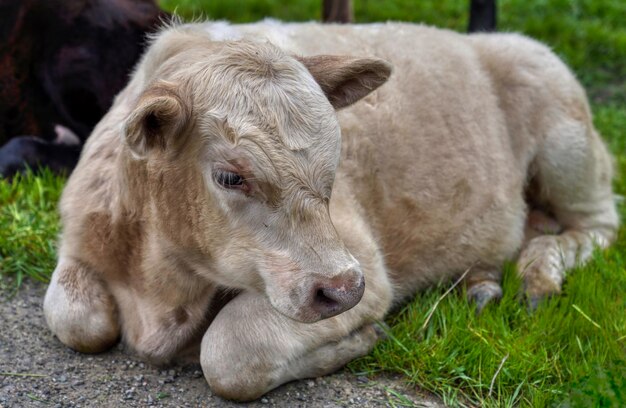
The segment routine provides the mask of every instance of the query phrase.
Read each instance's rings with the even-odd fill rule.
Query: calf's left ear
[[[296,57],[306,67],[326,95],[332,106],[336,109],[340,109],[354,103],[367,95],[386,82],[392,71],[392,66],[384,60],[375,58],[358,58],[346,56],[320,55],[308,57]]]
[[[157,83],[146,90],[140,97],[135,108],[129,116],[124,126],[124,135],[126,144],[137,159],[145,158],[150,152],[155,151],[175,150],[183,145],[185,137],[185,131],[191,119],[191,111],[190,104],[182,98],[174,85],[163,83]]]

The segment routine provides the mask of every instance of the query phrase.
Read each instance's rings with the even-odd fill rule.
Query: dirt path
[[[65,347],[47,330],[41,308],[45,286],[27,282],[14,297],[7,299],[6,294],[0,293],[0,407],[146,407],[224,407],[237,405],[213,396],[204,379],[198,365],[159,369],[130,356],[117,347],[108,352],[96,355],[82,355]],[[251,407],[331,407],[356,406],[360,407],[403,406],[436,407],[443,406],[434,399],[422,396],[415,390],[405,386],[398,378],[387,377],[367,378],[341,372],[319,379],[293,382],[273,391],[257,402],[244,405]]]

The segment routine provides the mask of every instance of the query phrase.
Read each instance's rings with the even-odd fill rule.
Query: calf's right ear
[[[191,111],[190,104],[181,97],[175,86],[164,83],[159,83],[146,90],[140,97],[135,108],[128,117],[124,126],[124,136],[126,144],[135,158],[141,159],[146,157],[151,152],[156,150],[160,151],[175,150],[179,149],[184,142],[185,131],[191,119]]]

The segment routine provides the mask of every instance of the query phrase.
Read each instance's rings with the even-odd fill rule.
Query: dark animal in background
[[[497,19],[497,13],[496,0],[472,0],[470,4],[470,15],[469,19],[468,32],[492,32],[496,31]]]
[[[67,172],[72,169],[76,162],[82,148],[82,143],[75,134],[68,129],[60,125],[56,125],[57,137],[51,142],[35,136],[24,136],[16,137],[10,140],[0,149],[0,173],[6,177],[11,177],[17,173],[24,170],[26,165],[32,167],[43,164],[54,172],[58,173]]]
[[[165,15],[152,0],[0,0],[0,146],[0,174],[9,176],[27,166],[45,165],[57,171],[71,170],[77,161],[82,143],[112,103],[114,97],[125,84],[145,45],[146,34],[154,30]]]

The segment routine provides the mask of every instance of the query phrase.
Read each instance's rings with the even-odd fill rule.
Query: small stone
[[[82,380],[77,380],[72,382],[72,386],[80,386],[84,385],[84,381]]]
[[[134,399],[135,389],[136,388],[132,387],[131,388],[125,391],[124,392],[124,399],[128,400],[130,399]]]
[[[270,401],[266,398],[262,398],[261,401],[262,404],[268,404],[269,402]]]
[[[315,382],[312,380],[308,380],[307,379],[306,384],[308,388],[313,388],[315,386]]]
[[[356,378],[357,382],[361,383],[365,383],[364,384],[369,382],[369,379],[367,377],[363,376],[359,376]]]
[[[58,377],[57,381],[61,383],[63,383],[67,382],[68,379],[67,378],[65,375],[60,375],[62,376]]]

